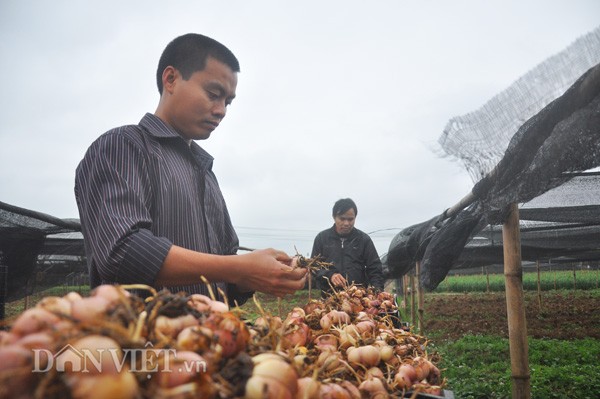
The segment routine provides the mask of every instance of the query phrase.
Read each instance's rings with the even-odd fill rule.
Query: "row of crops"
[[[545,291],[561,289],[573,290],[571,289],[584,290],[596,289],[600,287],[600,270],[567,270],[545,271],[539,272],[523,273],[523,290],[538,290],[538,283],[540,290]],[[448,275],[445,279],[433,292],[439,293],[448,292],[499,292],[505,290],[505,280],[503,274],[490,274],[484,273],[473,275]]]

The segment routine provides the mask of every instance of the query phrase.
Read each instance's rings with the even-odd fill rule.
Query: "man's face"
[[[188,80],[184,80],[178,70],[174,71],[174,83],[171,88],[165,121],[186,139],[202,140],[209,138],[211,133],[219,124],[226,115],[227,107],[235,97],[237,82],[237,74],[225,64],[209,56],[204,70],[194,72]]]
[[[356,217],[354,209],[351,208],[343,214],[334,216],[335,226],[336,232],[340,235],[347,235],[351,232],[354,227]]]

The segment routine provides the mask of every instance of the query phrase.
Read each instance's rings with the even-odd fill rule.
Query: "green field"
[[[540,290],[545,291],[560,289],[572,289],[583,290],[596,289],[600,288],[600,270],[576,270],[575,272],[564,270],[558,270],[554,271],[544,271],[540,273]],[[484,292],[488,291],[495,292],[500,292],[505,290],[503,274],[491,274],[487,275],[483,273],[482,274],[462,275],[449,275],[433,292],[439,293],[446,292]],[[528,273],[523,273],[523,289],[526,291],[534,291],[538,289],[538,274],[533,271]]]
[[[599,397],[600,389],[600,341],[592,338],[577,340],[550,340],[529,338],[529,361],[531,398],[582,399],[594,399]],[[444,375],[448,380],[448,388],[454,392],[456,398],[469,399],[502,399],[511,397],[511,376],[509,346],[507,339],[489,335],[481,336],[468,335],[455,341],[437,342],[434,338],[432,347],[440,353],[442,360],[439,364]]]

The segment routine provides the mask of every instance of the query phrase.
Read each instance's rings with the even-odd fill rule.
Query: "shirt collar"
[[[150,134],[156,137],[165,138],[172,138],[177,137],[183,139],[174,129],[161,119],[155,115],[150,113],[146,113],[139,123],[142,126],[147,129]]]
[[[190,143],[186,140],[164,121],[155,115],[150,113],[146,113],[139,123],[142,126],[153,136],[159,138],[177,138],[184,141],[185,145],[189,147],[192,153],[201,165],[204,165],[207,169],[211,169],[214,158],[193,140]]]

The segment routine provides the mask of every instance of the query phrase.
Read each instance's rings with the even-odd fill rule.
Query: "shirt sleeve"
[[[152,180],[148,173],[145,156],[142,148],[124,135],[108,133],[102,136],[91,146],[77,170],[75,188],[86,249],[89,259],[103,283],[140,283],[152,285],[172,244],[167,238],[155,236],[152,232],[151,199]]]

